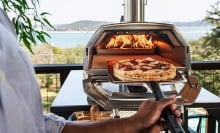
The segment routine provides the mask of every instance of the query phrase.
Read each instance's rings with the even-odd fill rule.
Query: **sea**
[[[52,45],[57,47],[66,48],[70,48],[75,47],[80,45],[85,46],[86,46],[89,40],[94,33],[96,31],[67,31],[61,32],[57,31],[53,32],[49,32],[49,34],[51,37],[52,38],[47,38],[47,42]],[[185,26],[183,27],[177,27],[177,28],[180,32],[185,40],[187,41],[196,40],[203,36],[204,36],[209,32],[211,31],[212,27],[208,26]]]

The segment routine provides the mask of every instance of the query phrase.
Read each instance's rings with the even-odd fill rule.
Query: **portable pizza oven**
[[[114,115],[118,117],[118,110],[137,110],[139,104],[145,100],[152,99],[161,99],[174,94],[178,96],[177,104],[181,106],[186,104],[190,104],[195,100],[199,93],[201,88],[198,83],[195,77],[190,76],[190,68],[191,64],[190,57],[190,49],[177,28],[173,24],[149,22],[144,22],[144,7],[147,1],[143,0],[125,0],[124,4],[125,14],[122,18],[123,22],[118,23],[103,25],[93,34],[86,47],[83,65],[84,75],[83,83],[84,89],[88,96],[88,101],[92,104],[97,104],[106,110],[113,110]],[[142,82],[132,81],[126,82],[115,79],[112,71],[108,65],[112,62],[118,61],[124,59],[143,58],[148,57],[174,64],[176,68],[176,76],[174,79],[167,81],[150,81]],[[172,132],[184,133],[182,126],[176,121],[175,116],[171,113],[169,108],[166,108],[163,114],[167,120]]]
[[[138,58],[151,57],[155,59],[162,60],[174,64],[176,67],[178,74],[177,78],[171,81],[163,82],[158,82],[163,90],[165,96],[178,95],[178,104],[185,104],[190,103],[196,98],[198,93],[189,93],[198,89],[191,89],[193,86],[188,75],[190,71],[190,51],[188,46],[178,29],[173,24],[144,22],[143,15],[143,11],[145,4],[145,0],[125,0],[125,11],[124,22],[118,23],[103,25],[93,34],[86,47],[83,65],[84,75],[83,86],[84,84],[84,90],[87,94],[90,102],[95,103],[107,110],[118,108],[123,109],[137,109],[137,108],[141,102],[147,99],[155,99],[151,88],[147,83],[135,82],[120,83],[120,82],[113,83],[110,79],[110,74],[108,67],[108,62],[131,58]],[[189,83],[190,89],[185,87],[185,83]],[[176,85],[178,84],[183,84],[182,86]]]

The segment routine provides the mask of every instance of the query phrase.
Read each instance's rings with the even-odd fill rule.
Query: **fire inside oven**
[[[108,62],[131,58],[138,58],[151,57],[155,59],[162,60],[174,64],[180,76],[178,80],[174,80],[171,84],[166,85],[166,81],[162,87],[165,95],[169,96],[174,94],[180,96],[179,101],[181,103],[191,102],[183,98],[179,94],[180,90],[176,89],[175,84],[179,82],[186,82],[185,76],[187,75],[190,68],[190,56],[189,49],[186,43],[179,32],[174,25],[170,24],[158,23],[120,23],[116,24],[102,25],[93,35],[88,43],[86,47],[86,52],[84,58],[84,62],[83,66],[85,79],[83,80],[84,90],[88,95],[89,99],[99,105],[105,109],[120,108],[137,108],[140,102],[147,99],[154,99],[151,89],[146,84],[136,83],[116,84],[111,82],[109,78]]]
[[[102,43],[104,43],[97,46],[97,49],[142,49],[151,50],[155,48],[155,46],[152,40],[153,34],[147,33],[138,33],[126,32],[124,33],[109,33],[105,38]]]
[[[133,54],[136,58],[146,56],[153,56],[158,55],[162,57],[165,56],[168,60],[168,56],[177,66],[185,66],[182,64],[186,64],[184,62],[180,62],[175,59],[176,58],[180,58],[184,60],[184,54],[180,54],[185,52],[183,52],[185,47],[178,46],[174,46],[168,37],[166,33],[165,35],[164,32],[157,32],[153,31],[143,32],[138,31],[140,32],[135,31],[137,32],[115,32],[117,33],[108,32],[104,39],[96,47],[96,51],[97,55],[102,56],[104,54],[105,58],[111,56],[115,58],[112,60],[127,58],[126,56],[132,57]],[[176,50],[180,51],[175,54],[174,58],[170,58],[173,56],[175,49]],[[117,54],[117,57],[113,56]],[[98,64],[100,63],[96,63],[94,64]]]

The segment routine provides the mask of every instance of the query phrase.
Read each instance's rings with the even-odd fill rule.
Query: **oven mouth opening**
[[[152,40],[152,35],[148,34],[126,34],[122,35],[111,35],[111,36],[106,38],[104,42],[105,43],[102,48],[109,49],[127,49],[153,49],[155,46]]]
[[[152,54],[156,54],[157,50],[158,47],[162,47],[166,49],[172,49],[174,46],[167,33],[169,33],[172,31],[119,31],[115,32],[111,31],[113,32],[105,32],[105,36],[102,38],[100,42],[95,45],[94,46],[94,53],[97,54],[118,54],[116,55],[126,54],[130,55],[131,54],[147,54],[145,55]]]
[[[172,31],[119,31],[115,32],[111,31],[113,32],[105,32],[105,35],[101,41],[96,47],[98,49],[153,49],[156,47],[156,43],[159,41],[173,45],[167,34]]]

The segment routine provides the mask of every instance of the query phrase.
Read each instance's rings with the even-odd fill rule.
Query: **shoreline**
[[[94,33],[96,31],[45,31],[48,33]]]
[[[79,45],[87,45],[87,44],[91,37],[95,32],[96,31],[76,31],[72,30],[62,31],[48,31],[50,30],[46,31],[51,37],[52,38],[48,38],[48,42],[52,44],[52,46],[61,47],[63,48],[72,47]],[[211,27],[205,27],[201,26],[197,27],[188,27],[184,26],[182,27],[177,27],[177,28],[186,42],[188,43],[190,41],[197,40],[203,36],[204,36],[209,32]]]

